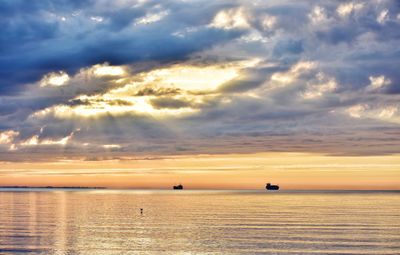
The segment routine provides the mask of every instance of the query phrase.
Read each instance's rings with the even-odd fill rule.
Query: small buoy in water
[[[140,208],[140,213],[143,214],[143,208]]]

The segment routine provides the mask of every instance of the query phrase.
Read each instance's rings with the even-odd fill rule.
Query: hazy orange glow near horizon
[[[159,189],[170,189],[173,184],[183,183],[187,189],[263,189],[266,182],[278,183],[284,189],[364,189],[392,190],[400,188],[400,155],[370,156],[331,156],[313,153],[256,153],[254,154],[198,155],[176,156],[150,159],[95,161],[83,161],[75,160],[48,162],[19,163],[3,162],[0,166],[0,185],[45,186],[99,186],[111,188]]]

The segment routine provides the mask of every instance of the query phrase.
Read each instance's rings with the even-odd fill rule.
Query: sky
[[[289,189],[400,189],[400,47],[400,3],[394,0],[338,1],[271,0],[267,1],[127,0],[108,1],[104,0],[0,0],[0,185],[74,185],[134,188],[166,188],[181,182],[192,188],[263,188],[266,182],[278,183]]]

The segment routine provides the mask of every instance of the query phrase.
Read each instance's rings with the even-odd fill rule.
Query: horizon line
[[[62,189],[66,190],[71,189],[80,190],[78,189],[85,190],[110,190],[110,191],[114,190],[149,191],[174,191],[178,193],[184,191],[268,191],[268,193],[276,193],[284,191],[353,191],[351,192],[358,191],[375,191],[380,192],[378,191],[391,192],[400,192],[400,188],[398,189],[282,189],[273,191],[259,188],[260,189],[239,189],[241,188],[236,189],[204,188],[186,188],[182,190],[175,190],[171,188],[122,188],[108,187],[72,186],[0,186],[0,189],[49,189],[47,190],[56,189]]]

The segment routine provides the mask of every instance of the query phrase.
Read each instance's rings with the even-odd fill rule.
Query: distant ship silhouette
[[[272,185],[271,183],[267,183],[266,185],[266,189],[269,190],[279,190],[279,186],[277,185]]]
[[[182,190],[183,189],[183,185],[180,184],[178,185],[173,186],[173,189],[176,190]]]

